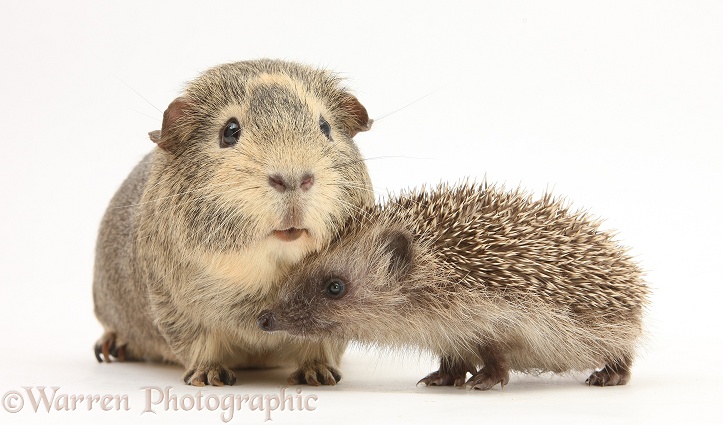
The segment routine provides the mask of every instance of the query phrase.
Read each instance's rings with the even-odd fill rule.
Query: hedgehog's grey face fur
[[[352,236],[348,236],[338,244],[311,256],[296,268],[282,287],[278,302],[261,315],[270,320],[264,323],[260,320],[259,325],[266,331],[283,330],[298,336],[350,339],[361,341],[373,341],[376,337],[374,330],[366,328],[365,323],[388,323],[391,328],[402,313],[401,308],[406,305],[403,287],[400,283],[408,274],[411,266],[413,245],[411,235],[404,231],[388,229],[382,231],[375,229]]]

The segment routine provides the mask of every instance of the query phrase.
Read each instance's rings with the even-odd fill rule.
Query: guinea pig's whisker
[[[397,109],[383,115],[377,118],[373,118],[374,122],[377,122],[381,120],[397,113],[419,102],[436,93],[442,89],[441,87],[436,89],[413,101]]]
[[[174,198],[201,191],[205,191],[209,188],[227,186],[235,183],[223,183],[221,184],[211,185],[203,188],[195,189],[177,193],[175,194],[164,196],[147,201],[136,203],[116,206],[109,209],[118,209],[136,207],[143,205],[159,202],[165,200]]]
[[[139,92],[135,89],[129,84],[123,80],[119,78],[117,79],[120,81],[125,85],[137,95],[152,107],[158,111],[159,113],[163,114],[163,111],[157,107]]]
[[[350,189],[348,188],[355,189],[370,192],[376,195],[380,193],[372,188],[365,187],[357,184],[356,185],[350,182],[346,182],[342,181],[337,183],[335,182],[331,182],[326,185],[334,187],[340,187],[344,189]]]
[[[344,167],[358,163],[381,159],[401,159],[424,160],[431,160],[434,158],[422,157],[415,157],[400,155],[382,155],[384,156],[370,157],[364,158],[351,161],[337,165],[336,167]]]
[[[220,195],[232,193],[243,193],[244,191],[251,190],[250,188],[237,187],[231,190],[217,192],[205,194],[200,196],[195,196],[173,204],[161,204],[161,206],[165,207],[169,210],[175,209],[179,206],[185,205],[191,203],[199,203],[207,201],[213,199],[218,199]]]

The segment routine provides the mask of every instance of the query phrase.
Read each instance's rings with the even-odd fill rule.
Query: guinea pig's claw
[[[236,377],[233,371],[218,363],[212,363],[214,364],[203,365],[192,368],[187,371],[183,379],[186,384],[201,387],[208,385],[216,386],[233,385],[236,381]]]
[[[94,350],[95,356],[98,362],[102,362],[111,363],[111,356],[122,362],[126,360],[126,344],[122,344],[118,343],[116,334],[112,332],[105,332],[95,345]]]
[[[326,385],[336,385],[341,379],[341,374],[337,369],[332,366],[322,362],[313,362],[301,366],[289,376],[287,382],[291,385],[299,385],[303,384],[315,386]]]

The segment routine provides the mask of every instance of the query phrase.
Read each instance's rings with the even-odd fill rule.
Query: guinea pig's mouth
[[[303,235],[308,233],[308,229],[302,229],[291,227],[286,229],[280,230],[274,230],[272,233],[273,236],[282,241],[286,242],[290,242],[294,241],[298,239]]]

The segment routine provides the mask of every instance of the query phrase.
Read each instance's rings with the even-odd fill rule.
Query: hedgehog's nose
[[[257,323],[260,328],[265,331],[269,332],[274,330],[275,325],[275,321],[274,316],[272,311],[266,310],[261,313],[257,319]]]

